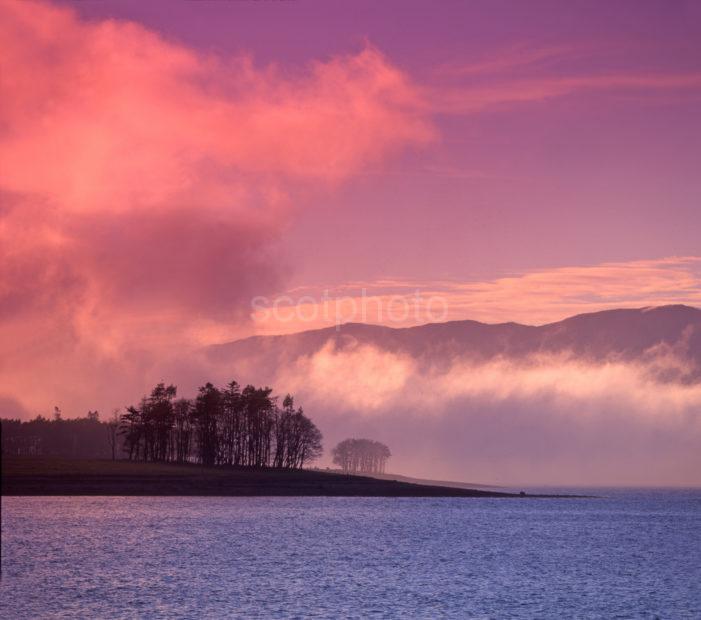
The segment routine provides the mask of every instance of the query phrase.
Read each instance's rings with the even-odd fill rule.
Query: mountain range
[[[490,324],[469,320],[434,323],[405,328],[355,323],[279,336],[256,336],[208,347],[206,354],[214,363],[229,363],[240,361],[270,370],[292,363],[300,357],[312,355],[327,346],[339,351],[365,345],[394,353],[408,355],[420,363],[442,364],[459,357],[479,362],[496,358],[521,359],[537,355],[565,354],[588,361],[600,362],[608,360],[635,361],[663,355],[672,355],[687,362],[684,381],[701,381],[701,309],[679,304],[636,309],[617,309],[577,315],[561,321],[535,326],[513,323]]]

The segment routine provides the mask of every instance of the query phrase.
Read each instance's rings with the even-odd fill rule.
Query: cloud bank
[[[46,407],[46,393],[67,404],[81,402],[77,395],[98,369],[104,374],[96,389],[154,373],[153,364],[216,334],[236,335],[247,322],[250,297],[279,287],[288,270],[271,247],[302,201],[314,193],[322,199],[344,180],[406,148],[425,144],[434,138],[433,128],[419,109],[419,95],[409,79],[373,47],[294,69],[257,65],[249,56],[223,57],[195,51],[134,23],[112,20],[84,21],[72,10],[34,2],[11,2],[0,5],[0,89],[7,94],[0,112],[0,372],[3,390],[20,396],[26,405]],[[37,376],[49,376],[52,385],[30,388]],[[118,385],[106,388],[116,395]]]
[[[674,484],[700,485],[701,459],[701,385],[696,378],[699,370],[683,353],[683,347],[654,347],[636,361],[614,358],[589,362],[566,353],[530,356],[517,360],[499,357],[485,362],[461,357],[440,365],[362,344],[337,350],[330,341],[315,354],[299,358],[294,366],[279,371],[275,384],[295,392],[321,422],[322,428],[332,430],[327,438],[329,445],[351,433],[372,436],[389,444],[394,454],[391,469],[419,476],[501,484],[663,485]]]

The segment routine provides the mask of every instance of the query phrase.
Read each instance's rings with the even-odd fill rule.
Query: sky
[[[371,53],[386,70],[397,71],[402,83],[389,86],[377,99],[403,98],[381,138],[356,134],[353,161],[338,162],[333,175],[322,173],[296,193],[286,184],[280,190],[291,203],[291,215],[279,224],[274,248],[285,267],[273,295],[298,287],[314,287],[317,292],[358,282],[397,280],[480,282],[536,272],[698,255],[701,126],[698,111],[701,100],[700,8],[696,2],[618,2],[609,4],[541,2],[445,2],[438,8],[427,2],[182,2],[164,9],[158,2],[79,2],[79,14],[87,20],[133,19],[169,42],[200,54],[247,58],[260,73],[274,68],[299,84],[311,65]],[[564,317],[562,310],[546,316],[535,307],[533,316],[514,311],[511,318],[533,322]],[[361,140],[378,139],[377,149],[364,150]],[[354,147],[344,139],[338,151]],[[300,166],[316,166],[317,161],[298,162]]]
[[[352,320],[405,325],[460,318],[539,324],[590,310],[678,303],[701,306],[701,174],[701,4],[692,1],[540,2],[154,2],[100,0],[41,2],[0,1],[0,310],[0,400],[6,412],[24,417],[60,406],[72,412],[121,406],[155,381],[189,373],[188,351],[253,334],[287,333]],[[416,299],[420,311],[392,315],[392,306]],[[363,297],[375,301],[369,314],[359,313]]]
[[[574,2],[563,8],[559,2],[443,2],[438,8],[427,2],[344,3],[338,2],[184,2],[165,12],[157,4],[94,2],[79,8],[92,19],[109,16],[135,19],[183,45],[220,54],[247,54],[261,68],[273,63],[288,71],[372,47],[415,88],[415,99],[407,104],[434,132],[430,139],[408,138],[392,156],[366,162],[329,195],[309,195],[284,236],[283,247],[295,268],[289,282],[294,285],[334,285],[382,277],[484,279],[536,270],[697,254],[699,183],[697,165],[701,133],[698,120],[701,63],[699,51],[700,8],[696,2]]]

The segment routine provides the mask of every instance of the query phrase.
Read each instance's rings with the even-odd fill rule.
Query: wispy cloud
[[[635,92],[639,93],[672,92],[686,92],[699,93],[701,89],[701,73],[675,74],[624,74],[551,77],[538,76],[527,78],[508,79],[488,84],[460,85],[442,85],[426,92],[427,105],[437,113],[457,115],[476,113],[498,105],[545,101],[550,99],[588,91]]]
[[[541,102],[578,93],[608,92],[650,95],[656,93],[694,94],[701,92],[701,74],[697,71],[673,73],[635,69],[614,72],[590,69],[591,60],[600,59],[603,54],[625,54],[625,50],[610,46],[578,45],[557,45],[538,47],[519,45],[494,51],[489,55],[470,61],[462,60],[437,67],[433,73],[431,85],[424,88],[425,105],[435,112],[450,115],[460,115],[477,113],[495,106],[533,102]]]
[[[530,47],[526,45],[519,45],[500,50],[477,60],[446,63],[436,68],[435,73],[440,76],[453,77],[474,76],[502,74],[526,68],[533,70],[549,65],[555,62],[585,53],[585,51],[574,47],[564,45],[541,47]]]
[[[288,333],[350,321],[376,323],[398,326],[409,326],[439,320],[473,319],[492,323],[513,321],[536,324],[559,320],[578,313],[622,307],[640,307],[671,304],[685,304],[701,306],[701,257],[692,256],[555,268],[515,274],[488,280],[457,281],[453,280],[417,280],[400,278],[349,282],[331,287],[299,288],[284,294],[289,298],[280,303],[278,314],[262,311],[253,314],[257,333]],[[264,307],[270,309],[277,298],[273,296]]]

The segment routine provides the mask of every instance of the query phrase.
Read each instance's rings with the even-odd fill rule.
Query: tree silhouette
[[[10,455],[67,457],[72,458],[111,458],[112,452],[110,437],[113,429],[115,442],[114,451],[115,456],[121,450],[122,439],[117,432],[117,428],[110,429],[110,423],[101,421],[90,411],[91,415],[80,418],[54,418],[50,419],[40,416],[28,421],[1,419],[2,453]]]
[[[193,413],[195,423],[198,453],[198,462],[209,466],[214,465],[217,460],[218,445],[217,420],[220,414],[222,396],[219,390],[209,382],[199,389],[199,393],[195,401]]]
[[[384,444],[376,441],[365,439],[346,439],[338,444],[332,451],[333,463],[341,467],[344,473],[384,473],[387,460],[392,456],[389,448]]]
[[[195,399],[177,398],[176,386],[160,383],[136,405],[128,406],[120,416],[117,410],[107,422],[101,422],[97,411],[89,411],[86,418],[64,419],[57,408],[53,421],[39,417],[33,421],[2,420],[2,453],[12,454],[105,458],[115,459],[119,450],[130,460],[161,462],[198,463],[209,466],[217,465],[288,468],[301,468],[319,458],[322,453],[322,434],[300,407],[296,409],[293,397],[287,394],[280,408],[271,388],[248,385],[242,388],[232,380],[223,389],[207,383],[199,389]]]
[[[237,382],[232,381],[220,390],[210,382],[201,387],[194,401],[182,398],[175,401],[176,387],[157,384],[150,396],[143,399],[139,407],[129,406],[121,417],[120,431],[123,437],[124,451],[130,460],[196,462],[207,466],[224,465],[258,467],[301,468],[319,458],[322,453],[322,434],[301,408],[295,409],[293,397],[287,394],[280,409],[271,388],[248,385],[241,389]]]
[[[110,447],[112,460],[116,460],[116,456],[118,441],[118,436],[120,419],[118,410],[114,410],[110,419],[107,423],[107,431],[109,447]]]

